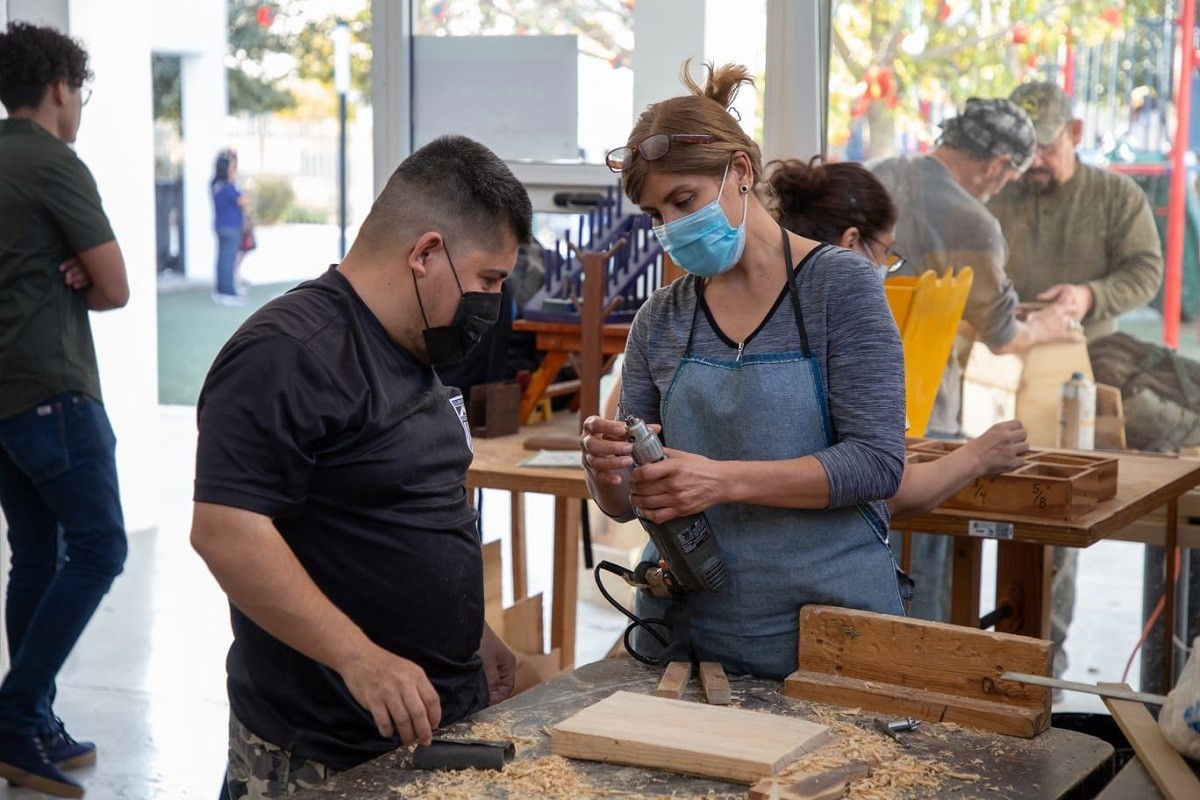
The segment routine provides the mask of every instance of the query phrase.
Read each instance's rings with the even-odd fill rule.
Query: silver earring
[[[742,183],[739,188],[740,193],[743,195],[747,194],[751,188],[747,185]]]

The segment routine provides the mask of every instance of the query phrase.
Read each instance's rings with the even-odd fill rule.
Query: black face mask
[[[461,298],[453,323],[447,326],[429,327],[417,288],[417,298],[426,327],[423,333],[431,366],[448,366],[462,361],[479,342],[486,333],[499,319],[502,297],[500,292],[463,292],[456,270],[447,253],[447,257],[460,292]],[[416,276],[413,272],[414,284],[416,286]]]

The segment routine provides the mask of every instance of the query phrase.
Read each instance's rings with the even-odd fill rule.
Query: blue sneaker
[[[43,734],[39,736],[47,754],[49,761],[61,770],[75,769],[90,765],[95,762],[97,753],[95,743],[88,741],[77,741],[67,733],[61,720],[55,718],[56,730],[49,734]]]
[[[56,766],[51,762],[41,739],[36,736],[27,736],[0,734],[0,777],[6,778],[13,785],[31,788],[56,797],[69,798],[83,798],[84,790],[81,785],[61,774]]]

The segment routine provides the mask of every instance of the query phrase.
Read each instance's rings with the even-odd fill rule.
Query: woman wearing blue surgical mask
[[[798,160],[775,161],[768,164],[769,182],[778,202],[780,223],[794,233],[861,253],[875,263],[880,281],[903,265],[905,259],[893,249],[897,210],[885,186],[868,169],[854,162],[821,163],[820,156],[806,162]],[[906,465],[898,492],[886,502],[893,519],[927,512],[982,475],[1011,471],[1024,464],[1023,455],[1028,450],[1027,433],[1018,420],[1003,421],[938,461]]]
[[[691,93],[652,105],[640,116],[626,143],[607,156],[630,200],[650,215],[667,254],[690,274],[657,291],[640,310],[630,330],[622,376],[621,412],[660,426],[667,459],[634,469],[623,419],[588,418],[581,439],[591,494],[606,513],[622,521],[637,515],[656,523],[703,512],[711,523],[729,579],[720,593],[699,591],[669,602],[639,591],[635,612],[643,618],[686,617],[664,640],[691,628],[686,644],[700,660],[719,660],[728,671],[781,678],[797,668],[799,608],[813,602],[902,615],[904,590],[887,542],[888,514],[883,500],[896,493],[904,463],[903,363],[899,337],[872,259],[788,232],[779,223],[764,176],[761,153],[728,110],[739,87],[752,83],[744,66],[708,67],[703,87],[691,79],[684,65],[684,81]],[[636,650],[651,656],[660,642],[643,628],[634,635]],[[660,557],[650,548],[645,557],[653,563]]]

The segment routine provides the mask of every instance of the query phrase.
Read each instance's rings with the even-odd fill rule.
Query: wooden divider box
[[[1117,486],[1118,458],[1088,454],[1077,451],[1028,451],[1025,465],[1011,472],[979,477],[943,503],[943,507],[1072,519],[1087,513],[1099,503],[1116,496]],[[929,439],[909,439],[906,464],[933,463],[962,446],[963,442]]]

